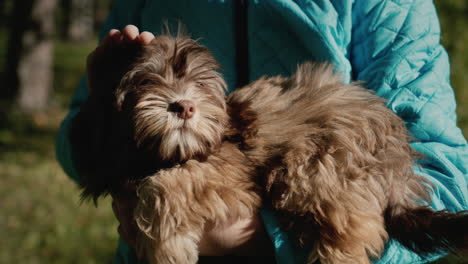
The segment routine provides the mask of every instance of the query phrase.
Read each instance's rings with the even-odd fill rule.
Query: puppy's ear
[[[113,91],[118,87],[119,83],[123,76],[132,66],[142,53],[142,49],[141,45],[129,43],[131,44],[108,47],[97,55],[95,57],[88,65],[87,70],[89,79],[88,84],[92,85],[90,96],[102,96],[107,97],[113,95]]]

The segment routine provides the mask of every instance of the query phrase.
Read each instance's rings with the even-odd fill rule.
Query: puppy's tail
[[[427,207],[420,207],[412,208],[398,207],[396,208],[388,208],[385,213],[385,222],[387,230],[390,236],[398,241],[407,248],[423,256],[432,253],[449,252],[457,254],[461,253],[468,254],[468,211],[464,211],[456,213],[451,213],[447,211],[434,211]]]

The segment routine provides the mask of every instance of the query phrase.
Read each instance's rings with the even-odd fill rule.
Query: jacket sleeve
[[[468,150],[467,143],[456,123],[455,103],[454,94],[449,82],[449,63],[447,54],[440,42],[440,27],[435,8],[431,0],[392,0],[378,1],[356,0],[353,9],[353,27],[351,49],[351,60],[354,80],[365,80],[367,87],[375,91],[378,95],[387,99],[389,108],[402,118],[415,140],[412,144],[412,148],[426,156],[420,163],[422,168],[416,168],[417,173],[426,177],[433,183],[432,207],[437,210],[459,211],[468,209]],[[395,241],[390,241],[383,256],[377,263],[425,263],[441,256],[433,256],[423,259],[404,248]]]

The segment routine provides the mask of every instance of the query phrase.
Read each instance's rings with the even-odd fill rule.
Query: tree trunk
[[[67,35],[69,40],[76,41],[82,41],[90,39],[93,35],[94,30],[94,21],[93,0],[71,0],[70,13],[70,22]]]
[[[23,0],[14,2],[13,16],[11,18],[10,34],[7,59],[7,78],[6,87],[1,92],[1,98],[15,102],[20,110],[29,113],[40,112],[46,108],[52,84],[53,49],[54,15],[56,0]]]
[[[5,7],[5,0],[0,0],[0,23],[2,23],[2,26],[5,21],[6,12]]]
[[[93,9],[94,13],[94,28],[93,28],[95,32],[99,31],[106,18],[109,9],[109,5],[108,1],[104,1],[100,0],[102,1],[94,1],[94,5]]]
[[[60,10],[58,14],[60,19],[58,25],[57,23],[58,31],[60,34],[60,39],[64,40],[68,39],[69,30],[71,21],[71,4],[72,0],[60,0],[59,5]]]

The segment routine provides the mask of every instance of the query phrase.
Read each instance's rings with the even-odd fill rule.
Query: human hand
[[[240,219],[235,219],[218,227],[207,226],[205,231],[199,244],[199,251],[201,256],[221,256],[228,255],[251,256],[268,256],[273,255],[272,244],[265,231],[259,214],[250,218]],[[118,228],[118,231],[122,239],[126,241],[130,247],[136,249],[136,241],[137,227],[133,217],[133,209],[136,205],[136,198],[113,198],[112,207],[115,215],[120,224]]]
[[[118,83],[123,74],[131,64],[132,59],[134,59],[136,54],[140,51],[142,46],[150,44],[155,37],[152,33],[144,31],[140,33],[138,28],[133,25],[127,25],[122,32],[116,29],[110,30],[96,49],[87,56],[87,66],[88,86],[91,92],[92,91],[98,88],[103,89],[102,87],[115,87]]]

